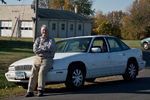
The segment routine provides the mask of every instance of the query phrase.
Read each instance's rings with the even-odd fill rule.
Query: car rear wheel
[[[149,43],[144,43],[143,46],[144,49],[147,50],[149,49],[148,44]]]
[[[136,63],[132,61],[133,62],[128,62],[127,68],[125,74],[123,76],[124,80],[129,81],[135,80],[138,72],[137,65]]]
[[[81,67],[80,68],[78,64],[74,65],[73,66],[72,64],[71,69],[69,69],[66,82],[65,83],[66,87],[70,89],[76,89],[82,87],[84,85],[85,77],[84,71]]]

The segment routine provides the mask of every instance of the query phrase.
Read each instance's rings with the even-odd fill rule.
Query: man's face
[[[42,27],[41,29],[41,33],[43,38],[47,38],[49,33],[47,28],[46,27]]]

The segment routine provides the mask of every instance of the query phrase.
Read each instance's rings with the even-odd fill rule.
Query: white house
[[[39,8],[38,20],[38,24],[36,36],[39,36],[40,34],[40,27],[44,24],[48,26],[50,31],[50,35],[54,36],[52,37],[62,38],[78,36],[91,35],[91,20],[83,16],[70,11],[60,10],[56,10],[41,8]],[[0,6],[0,36],[9,37],[20,37],[33,38],[34,34],[33,30],[34,28],[34,21],[35,15],[34,11],[31,7],[31,5],[13,5],[9,6]]]

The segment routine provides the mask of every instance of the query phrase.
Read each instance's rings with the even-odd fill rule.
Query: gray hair
[[[46,25],[42,25],[41,28],[41,30],[44,26],[48,31],[48,27]]]

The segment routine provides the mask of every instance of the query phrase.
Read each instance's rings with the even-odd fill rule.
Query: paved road
[[[77,91],[69,91],[64,88],[58,89],[47,89],[46,93],[44,97],[39,97],[35,96],[35,97],[26,98],[23,96],[18,97],[4,100],[150,100],[150,67],[149,65],[150,63],[149,60],[145,69],[139,73],[139,75],[135,81],[131,82],[125,82],[121,77],[113,78],[115,79],[99,82],[95,82],[94,84],[86,85],[84,88]],[[149,57],[150,59],[150,52],[144,52],[144,58],[144,59],[148,60]],[[146,56],[148,57],[145,58],[145,55]]]

